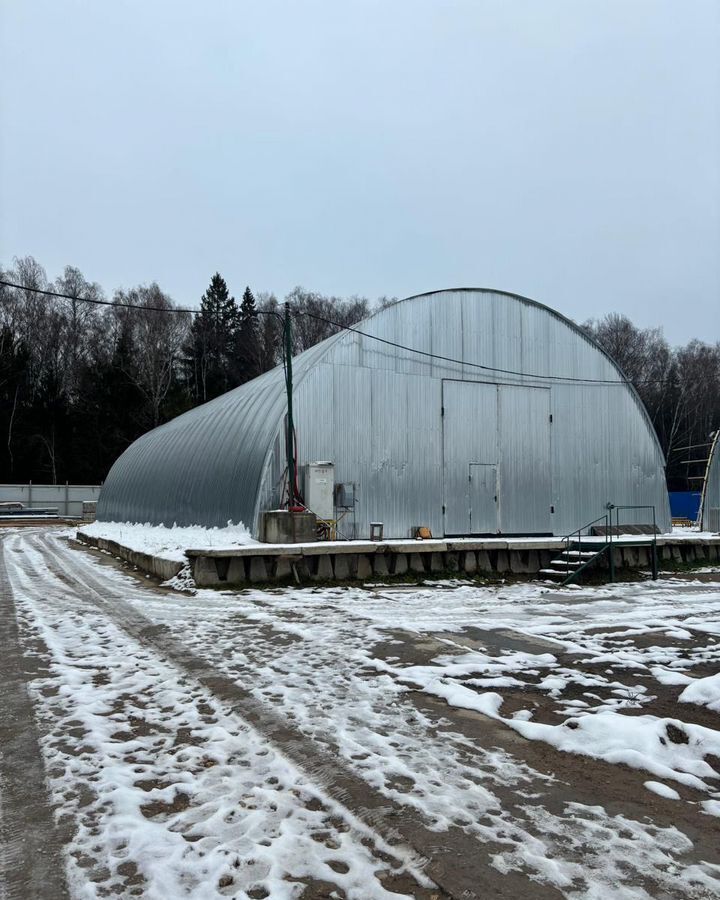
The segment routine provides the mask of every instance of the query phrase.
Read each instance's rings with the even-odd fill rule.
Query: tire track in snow
[[[118,591],[99,580],[92,564],[75,551],[62,547],[58,541],[45,534],[35,534],[29,540],[43,554],[50,572],[73,592],[75,598],[101,610],[129,635],[192,677],[226,706],[272,743],[334,800],[379,837],[378,845],[391,849],[402,862],[419,857],[423,873],[452,898],[471,900],[485,896],[497,887],[497,872],[488,872],[486,855],[475,837],[456,827],[441,834],[427,829],[418,819],[417,814],[393,802],[348,768],[339,757],[293,729],[286,719],[280,716],[268,705],[257,700],[249,690],[234,680],[217,672],[209,662],[195,655],[163,625],[157,625],[133,608]],[[502,879],[509,896],[522,896],[527,890],[527,880],[520,873],[507,872]],[[534,882],[533,900],[555,900],[563,895],[554,888]]]
[[[65,869],[61,848],[63,840],[55,824],[46,791],[46,777],[34,715],[33,704],[27,689],[26,678],[28,662],[22,651],[13,595],[5,560],[4,538],[0,538],[0,899],[5,900],[26,900],[31,897],[46,900],[65,900],[69,895],[64,875]]]

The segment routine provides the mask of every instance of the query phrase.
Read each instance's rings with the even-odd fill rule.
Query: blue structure
[[[684,518],[694,522],[698,520],[702,493],[697,491],[673,491],[669,492],[671,514],[673,518]]]

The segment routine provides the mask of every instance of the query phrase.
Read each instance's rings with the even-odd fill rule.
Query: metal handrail
[[[562,539],[565,546],[566,580],[570,578],[570,543],[575,542],[582,548],[582,533],[600,522],[605,522],[605,542],[593,559],[607,550],[609,558],[610,581],[614,583],[613,528],[613,511],[615,511],[615,526],[619,534],[620,529],[619,520],[619,510],[651,510],[653,527],[651,544],[652,548],[652,576],[654,581],[658,579],[657,536],[656,511],[655,505],[616,505],[608,502],[605,514],[571,532]],[[575,570],[574,574],[578,574],[579,570]]]
[[[609,505],[608,507],[610,514],[611,526],[612,524],[612,510],[616,510],[616,526],[619,533],[619,510],[652,510],[652,524],[653,528],[652,535],[652,579],[657,581],[658,575],[657,543],[656,509],[654,505]]]
[[[612,543],[611,529],[609,526],[611,523],[611,512],[608,508],[608,512],[601,516],[573,531],[567,535],[562,539],[565,545],[566,569],[566,578],[570,578],[570,542],[577,536],[577,542],[581,545],[582,532],[587,530],[599,522],[604,521],[606,529],[606,540],[603,549]],[[612,560],[611,562],[611,573],[612,571]]]

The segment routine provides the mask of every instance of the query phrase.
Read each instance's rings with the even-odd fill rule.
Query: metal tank
[[[413,536],[415,527],[427,525],[435,536],[483,534],[565,534],[602,514],[607,503],[654,505],[661,529],[670,530],[670,516],[662,452],[642,403],[607,354],[570,321],[548,307],[516,295],[485,289],[456,289],[419,295],[397,302],[355,326],[365,335],[344,331],[294,358],[294,402],[299,464],[314,460],[333,461],[335,481],[355,485],[354,537],[368,537],[370,522],[383,522],[385,539]],[[107,477],[98,506],[98,519],[209,526],[242,521],[257,537],[263,510],[280,506],[285,475],[285,387],[282,366],[182,416],[140,438],[118,460]]]

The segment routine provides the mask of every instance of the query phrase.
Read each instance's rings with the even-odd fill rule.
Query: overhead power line
[[[411,348],[394,341],[364,332],[353,326],[340,324],[320,315],[301,310],[299,313],[327,323],[341,329],[347,330],[362,336],[388,345],[397,348],[421,355],[429,358],[464,366],[468,366],[488,372],[544,380],[564,382],[612,385],[624,384],[632,386],[634,383],[626,379],[622,378],[618,380],[602,379],[578,378],[570,376],[550,375],[544,375],[500,368],[436,354],[415,348]],[[635,383],[636,384],[661,384],[665,382],[661,379],[654,379]]]
[[[570,376],[539,374],[501,368],[441,355],[415,348],[365,332],[353,326],[340,323],[318,314],[296,309],[292,314],[296,316],[303,315],[323,322],[339,329],[349,331],[371,340],[411,353],[432,359],[457,365],[471,367],[485,372],[552,382],[609,385],[626,385],[632,387],[639,384],[663,384],[665,379],[655,379],[633,382],[621,376],[618,380],[604,379],[582,378]],[[0,279],[0,285],[56,298],[111,307],[116,307],[172,314],[186,313],[193,315],[199,315],[202,310],[180,307],[158,307],[85,297],[79,297],[48,290],[25,286]],[[268,310],[255,310],[258,315],[272,315],[282,319],[281,313]]]
[[[172,306],[168,307],[151,306],[142,304],[136,304],[120,301],[113,301],[87,297],[80,297],[53,291],[18,284],[0,279],[0,285],[60,299],[64,299],[101,306],[116,307],[173,314],[186,314],[197,315],[202,311],[199,309],[185,308]],[[272,311],[255,310],[258,314],[267,315],[274,315],[282,318],[280,314]]]

